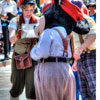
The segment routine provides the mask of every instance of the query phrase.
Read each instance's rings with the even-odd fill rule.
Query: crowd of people
[[[24,88],[25,88],[27,100],[79,100],[79,96],[80,94],[83,100],[96,100],[96,0],[91,0],[85,5],[82,0],[47,0],[39,1],[42,2],[39,8],[37,5],[35,0],[18,0],[14,1],[10,0],[2,0],[0,3],[0,37],[1,53],[4,47],[4,57],[3,61],[6,60],[10,60],[9,55],[12,44],[13,46],[13,51],[11,67],[11,80],[12,86],[10,92],[10,100],[19,100],[19,98],[22,93]],[[2,44],[4,45],[2,48]],[[34,37],[33,35],[34,32]]]

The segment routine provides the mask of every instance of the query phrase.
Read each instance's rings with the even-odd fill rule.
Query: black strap
[[[67,58],[57,57],[50,57],[46,59],[43,58],[39,60],[41,61],[39,62],[64,62],[69,63],[73,61],[75,59],[71,58]]]

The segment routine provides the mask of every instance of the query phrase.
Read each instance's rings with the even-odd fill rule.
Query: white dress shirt
[[[32,48],[31,52],[30,53],[32,59],[37,60],[41,59],[42,58],[47,58],[51,56],[56,57],[63,57],[64,55],[63,56],[64,50],[64,48],[62,39],[59,34],[55,29],[54,31],[54,28],[58,29],[62,34],[64,37],[67,37],[67,35],[66,31],[64,27],[58,26],[59,27],[54,27],[49,29],[45,29],[42,33],[39,40],[38,44]],[[69,39],[68,48],[68,56],[66,57],[70,58],[72,55],[70,45],[70,41]]]
[[[0,6],[4,9],[3,10],[0,14],[2,15],[6,15],[9,11],[9,13],[14,13],[12,14],[17,15],[18,11],[17,13],[17,7],[16,2],[11,0],[8,2],[7,2],[4,0],[0,2]]]

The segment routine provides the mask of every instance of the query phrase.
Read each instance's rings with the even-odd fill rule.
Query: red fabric
[[[25,0],[19,0],[19,2],[21,5],[24,1]]]
[[[26,23],[25,22],[25,21],[23,17],[23,14],[21,14],[20,17],[20,28],[17,32],[17,36],[16,34],[17,39],[21,38],[21,32],[22,34],[21,25]],[[32,16],[30,19],[29,24],[33,24],[37,22],[37,21],[33,15]]]
[[[83,19],[83,15],[81,11],[77,6],[73,4],[68,0],[62,0],[61,3],[61,5],[60,5],[62,9],[66,12],[76,21],[78,20],[76,19],[82,20]]]
[[[44,6],[43,6],[42,10],[43,14],[44,12],[48,6],[49,6],[53,3],[49,3],[47,4]]]
[[[54,3],[54,0],[53,0],[50,2]]]
[[[78,20],[76,19],[82,20],[83,19],[83,15],[80,9],[80,7],[79,9],[76,5],[72,4],[69,0],[62,0],[61,3],[61,5],[60,5],[63,10],[67,13],[76,21]],[[48,6],[49,6],[53,3],[49,3],[42,8],[43,14],[44,12]]]
[[[29,24],[33,24],[37,22],[33,14],[32,17],[30,19]],[[20,17],[20,27],[22,23],[25,24],[25,21],[23,17],[23,14],[21,14]]]
[[[83,4],[82,7],[84,14],[88,15],[89,17],[89,13],[87,7],[86,8],[85,4]]]

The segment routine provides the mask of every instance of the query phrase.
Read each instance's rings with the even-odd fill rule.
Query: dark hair
[[[57,6],[54,4],[53,4],[47,8],[44,12],[44,15],[46,20],[45,29],[47,28],[51,28],[55,26],[63,26],[66,30],[69,35],[72,31],[74,27],[76,22],[75,21],[74,19],[63,10],[62,9],[59,5]]]

